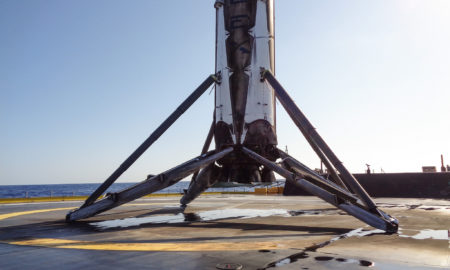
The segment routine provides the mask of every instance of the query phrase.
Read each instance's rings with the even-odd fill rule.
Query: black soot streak
[[[328,261],[333,260],[333,257],[327,256],[319,256],[315,257],[315,260],[320,261]]]
[[[373,262],[364,260],[360,260],[360,265],[363,266],[368,267],[372,267],[376,264]]]

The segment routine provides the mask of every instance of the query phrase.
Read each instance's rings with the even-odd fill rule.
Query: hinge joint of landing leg
[[[222,81],[222,78],[221,71],[218,71],[216,74],[212,75],[211,76],[216,83],[220,85]]]
[[[159,174],[156,180],[157,180],[161,183],[163,183],[165,181],[166,177],[164,173],[160,173],[162,174]]]
[[[117,202],[118,200],[118,193],[112,192],[111,193],[107,193],[105,197],[106,197],[114,202]]]
[[[346,203],[350,203],[344,199],[340,197],[336,196],[336,201],[337,205],[343,204]]]
[[[264,82],[267,71],[264,67],[260,67],[260,74],[261,76],[260,81],[263,82]]]
[[[293,181],[297,181],[297,177],[295,173],[291,173],[291,178]]]

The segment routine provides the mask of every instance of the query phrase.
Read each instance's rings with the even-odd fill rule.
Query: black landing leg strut
[[[281,175],[285,176],[287,180],[343,210],[374,227],[390,232],[396,232],[398,228],[398,221],[394,218],[385,213],[378,208],[372,199],[356,179],[345,167],[302,112],[269,70],[261,69],[261,80],[266,81],[273,87],[276,96],[289,115],[323,163],[325,164],[335,183],[331,182],[280,150],[280,154],[283,159],[282,168],[255,153],[248,149],[244,148],[243,152],[255,159],[265,166],[267,166]]]
[[[192,160],[164,173],[159,175],[161,178],[153,177],[133,187],[111,195],[97,202],[96,201],[129,167],[170,127],[214,82],[221,83],[216,75],[211,75],[203,81],[199,87],[187,97],[184,102],[144,141],[95,191],[89,196],[81,207],[67,214],[66,221],[74,221],[82,218],[86,218],[115,207],[126,202],[133,200],[161,189],[177,182],[175,179],[181,180],[182,178],[178,179],[178,176],[174,177],[168,181],[165,180],[166,173],[174,171],[180,175],[185,175],[179,171],[188,171],[189,166],[195,167],[194,171],[182,177],[185,177],[210,163],[206,163],[198,166],[192,164]],[[211,162],[215,161],[212,154],[198,157],[198,161],[204,161],[204,158],[213,159]],[[224,153],[232,151],[228,149],[216,154],[220,156]],[[151,188],[146,191],[144,187]]]

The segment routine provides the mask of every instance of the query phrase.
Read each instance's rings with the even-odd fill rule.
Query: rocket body
[[[187,205],[209,187],[213,185],[219,186],[225,182],[250,183],[272,182],[276,181],[274,173],[239,151],[239,146],[244,146],[274,162],[278,157],[275,114],[275,97],[273,89],[265,80],[261,80],[261,67],[274,73],[274,29],[273,0],[217,0],[214,6],[216,10],[216,74],[220,79],[220,83],[215,83],[215,94],[214,137],[217,151],[232,146],[236,150],[223,158],[201,170],[197,177],[193,178],[189,187],[180,201],[181,205]]]
[[[215,2],[216,14],[216,74],[220,74],[221,83],[215,85],[215,131],[214,135],[217,150],[233,145],[242,145],[273,161],[278,157],[276,147],[277,143],[276,132],[275,107],[275,99],[274,92],[267,82],[261,80],[261,68],[274,71],[274,29],[273,0],[223,0]],[[236,154],[220,161],[226,173],[221,181],[246,182],[270,182],[274,180],[273,174],[251,165],[253,161]]]

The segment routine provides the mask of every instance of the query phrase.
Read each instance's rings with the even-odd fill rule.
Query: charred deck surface
[[[296,197],[236,195],[201,196],[183,211],[179,207],[179,198],[173,197],[138,200],[92,218],[70,224],[64,222],[65,215],[69,209],[79,206],[80,202],[40,203],[0,205],[0,269],[47,269],[51,268],[84,269],[215,269],[218,263],[240,263],[244,269],[368,269],[425,269],[446,268],[450,262],[448,234],[450,227],[450,200],[394,199],[376,199],[381,209],[386,209],[401,222],[399,234],[387,235],[364,224],[314,197]]]

